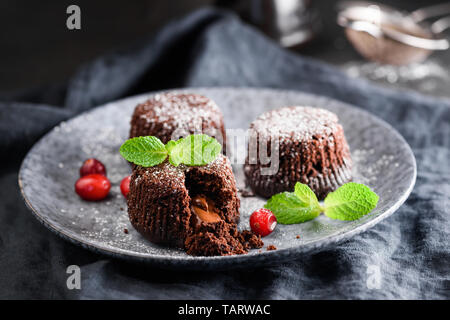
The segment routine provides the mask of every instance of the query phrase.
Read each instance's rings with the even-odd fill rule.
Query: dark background
[[[72,75],[80,65],[89,61],[95,57],[109,51],[143,39],[171,20],[176,19],[202,6],[216,4],[215,0],[151,0],[131,1],[85,0],[71,1],[59,0],[49,1],[1,0],[0,5],[0,37],[1,41],[0,60],[0,94],[6,94],[44,85],[62,83]],[[351,61],[362,60],[346,40],[342,31],[336,24],[336,16],[335,7],[338,1],[322,0],[313,0],[312,5],[319,12],[322,29],[317,38],[307,46],[296,51],[302,54],[312,56],[339,66]],[[82,30],[67,30],[66,25],[66,8],[72,3],[81,7]],[[408,11],[435,3],[444,2],[440,0],[390,1],[381,0],[380,3],[390,4]],[[449,53],[436,53],[433,58],[446,59]]]

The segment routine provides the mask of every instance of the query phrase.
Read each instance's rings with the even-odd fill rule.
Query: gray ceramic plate
[[[130,173],[130,167],[118,153],[119,146],[127,138],[130,117],[136,104],[143,101],[152,94],[146,94],[110,103],[78,116],[57,126],[41,139],[30,151],[23,162],[19,175],[19,183],[25,200],[35,216],[51,230],[70,241],[92,250],[114,256],[150,262],[161,267],[199,269],[229,268],[248,265],[253,266],[269,264],[294,258],[298,253],[322,248],[351,237],[366,230],[391,214],[406,200],[414,185],[416,177],[416,163],[411,149],[402,137],[388,124],[367,112],[334,100],[293,91],[240,88],[198,88],[185,91],[203,94],[215,100],[223,111],[227,128],[248,128],[249,123],[265,110],[288,105],[310,105],[328,109],[337,114],[344,128],[354,163],[354,181],[368,184],[380,197],[377,209],[357,221],[344,222],[331,220],[323,215],[312,221],[296,225],[279,225],[273,233],[264,239],[265,245],[276,245],[277,251],[253,250],[247,255],[220,257],[192,257],[179,250],[157,246],[145,240],[133,229],[128,220],[125,201],[119,189],[120,180]],[[105,163],[112,186],[109,197],[101,202],[84,202],[74,193],[74,183],[78,177],[80,166],[85,158],[95,157]],[[248,228],[248,218],[252,211],[263,206],[265,201],[256,197],[248,198],[242,197],[240,228]],[[239,187],[243,187],[242,166],[233,166]],[[123,233],[125,228],[129,230],[128,234]]]

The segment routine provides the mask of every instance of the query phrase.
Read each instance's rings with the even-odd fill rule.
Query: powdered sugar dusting
[[[142,108],[145,113],[139,116],[148,123],[164,123],[165,129],[180,128],[184,127],[188,124],[198,124],[201,131],[202,120],[212,121],[220,124],[222,120],[222,116],[219,108],[214,101],[204,96],[196,94],[185,94],[163,93],[161,94],[157,94],[144,103],[138,106],[138,108]]]
[[[263,114],[256,119],[250,126],[261,135],[268,136],[277,136],[297,140],[304,140],[309,139],[314,135],[320,134],[329,135],[334,131],[338,125],[338,117],[333,113],[324,109],[302,106],[291,106],[270,111]]]
[[[386,168],[391,167],[398,167],[399,163],[395,161],[395,156],[392,154],[383,154],[381,155],[377,154],[375,149],[357,149],[352,151],[352,157],[355,164],[353,167],[353,175],[359,178],[357,182],[362,183],[369,185],[372,185],[376,183],[379,178],[381,180],[386,179],[386,176],[381,174]]]

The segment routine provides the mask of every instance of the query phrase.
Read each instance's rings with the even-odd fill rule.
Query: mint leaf
[[[214,138],[211,137],[207,135],[203,135],[203,144],[202,149],[203,159],[206,163],[210,163],[214,161],[219,154],[221,153],[222,147],[220,143]]]
[[[198,166],[205,165],[212,162],[221,151],[221,145],[217,140],[207,135],[201,134],[196,135],[190,135],[177,141],[177,144],[172,144],[169,148],[169,161],[176,166],[182,163],[189,166]]]
[[[170,153],[174,147],[182,141],[182,139],[180,139],[176,141],[172,140],[168,141],[166,145],[165,146],[166,149],[169,154],[170,154]]]
[[[294,192],[299,199],[306,204],[306,206],[312,207],[316,208],[317,207],[321,209],[319,202],[316,195],[315,194],[308,185],[297,182],[295,186]]]
[[[330,218],[341,220],[356,220],[370,212],[376,207],[379,198],[377,194],[373,192],[370,188],[362,184],[351,182],[340,187],[335,191],[328,194],[324,201],[324,214]]]
[[[270,198],[265,206],[265,207],[273,212],[277,219],[277,222],[281,224],[294,224],[303,222],[314,219],[319,215],[321,211],[321,207],[317,204],[311,204],[311,202],[304,202],[293,192],[284,192],[275,195]]]
[[[177,148],[175,147],[181,143],[183,139],[182,138],[176,141],[171,140],[167,143],[165,147],[168,152],[169,156],[169,162],[174,166],[178,166],[182,161],[182,154],[183,149],[181,148]]]
[[[137,137],[130,139],[123,143],[119,150],[121,155],[128,161],[141,166],[145,167],[149,167],[157,165],[161,163],[166,159],[168,152],[165,147],[163,143],[157,138],[153,136],[145,136],[141,137]]]

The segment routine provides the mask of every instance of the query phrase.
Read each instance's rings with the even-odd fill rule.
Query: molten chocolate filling
[[[196,195],[192,200],[191,205],[191,209],[201,221],[208,223],[218,222],[222,220],[219,215],[219,210],[215,206],[213,201],[205,196],[201,195]]]

